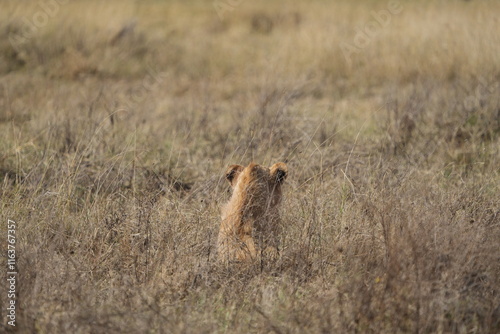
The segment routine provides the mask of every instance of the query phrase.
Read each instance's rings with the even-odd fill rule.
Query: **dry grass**
[[[500,58],[499,2],[493,1],[423,1],[418,4],[403,2],[403,10],[347,63],[338,45],[354,41],[355,27],[374,20],[370,13],[388,8],[386,1],[241,2],[220,21],[211,1],[147,1],[72,1],[64,5],[32,37],[13,48],[9,41],[39,9],[39,1],[6,2],[0,14],[0,155],[2,261],[6,261],[6,221],[13,218],[18,224],[18,331],[25,333],[206,333],[325,333],[494,333],[500,331]],[[267,165],[275,161],[286,161],[290,172],[284,192],[282,255],[278,262],[227,268],[216,263],[214,246],[220,220],[219,208],[229,195],[222,173],[229,164],[253,161]],[[0,286],[3,310],[6,281],[2,273]]]

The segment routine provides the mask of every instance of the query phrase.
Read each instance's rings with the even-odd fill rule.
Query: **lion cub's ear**
[[[270,171],[271,177],[276,183],[281,184],[283,183],[286,178],[288,173],[288,169],[285,163],[279,162],[270,167]]]
[[[230,165],[226,171],[225,177],[231,185],[233,188],[236,183],[238,177],[241,172],[242,170],[243,172],[244,167],[240,165]]]

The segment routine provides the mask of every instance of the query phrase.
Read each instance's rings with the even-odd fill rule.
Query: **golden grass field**
[[[500,1],[401,1],[394,4],[379,0],[341,1],[148,0],[70,1],[43,0],[39,1],[2,1],[0,15],[0,252],[3,269],[7,264],[7,220],[16,221],[16,328],[8,324],[6,270],[0,276],[2,332],[41,333],[500,333]],[[278,161],[287,162],[289,174],[283,189],[281,252],[277,262],[226,266],[216,262],[216,239],[220,222],[220,208],[230,195],[224,172],[229,164],[247,164],[252,161],[268,166]],[[346,45],[354,51],[345,57]]]

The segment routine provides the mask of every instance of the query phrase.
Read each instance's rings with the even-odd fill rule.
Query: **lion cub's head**
[[[246,260],[256,258],[259,252],[278,253],[278,244],[280,225],[280,220],[278,207],[282,196],[281,187],[288,174],[287,166],[281,162],[275,164],[269,168],[251,162],[247,167],[239,165],[231,165],[226,172],[226,178],[231,185],[233,192],[231,198],[222,211],[222,222],[220,227],[218,244],[219,256],[229,260]]]

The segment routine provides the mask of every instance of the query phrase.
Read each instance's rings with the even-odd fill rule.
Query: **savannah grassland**
[[[1,262],[7,263],[7,219],[17,221],[17,330],[21,333],[498,333],[500,329],[500,7],[499,1],[401,1],[402,9],[347,61],[339,45],[354,44],[357,28],[375,21],[371,11],[387,10],[386,1],[232,1],[234,9],[219,16],[211,1],[71,1],[60,6],[44,25],[13,47],[8,36],[22,36],[27,24],[40,9],[39,1],[2,1],[0,15],[0,102]],[[282,211],[284,230],[278,262],[228,267],[217,263],[215,246],[221,205],[229,198],[229,188],[223,176],[227,165],[253,161],[266,165],[285,160],[289,168]],[[13,329],[6,325],[7,281],[2,269],[0,288],[3,331]]]

